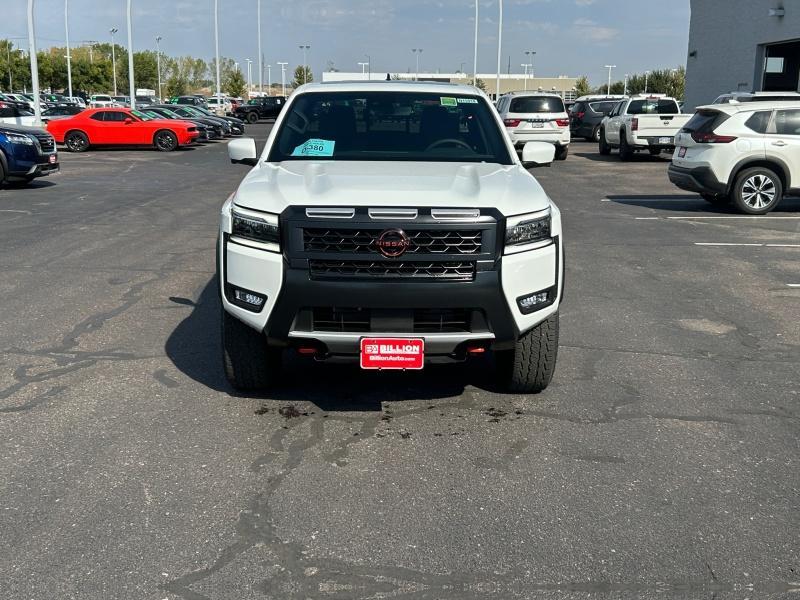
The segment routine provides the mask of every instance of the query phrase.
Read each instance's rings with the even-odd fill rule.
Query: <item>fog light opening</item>
[[[253,312],[260,312],[265,305],[267,298],[266,296],[241,288],[230,285],[228,285],[228,291],[227,295],[230,302],[235,305]]]
[[[556,292],[554,287],[546,290],[540,291],[522,296],[517,299],[518,307],[523,314],[529,314],[547,307],[554,304]]]

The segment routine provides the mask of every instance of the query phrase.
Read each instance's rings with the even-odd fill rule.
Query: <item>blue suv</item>
[[[54,138],[45,129],[0,123],[0,185],[6,181],[12,181],[31,182],[34,178],[47,175],[59,171],[59,163]]]

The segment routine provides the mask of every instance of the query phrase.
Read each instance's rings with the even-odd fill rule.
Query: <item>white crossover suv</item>
[[[550,94],[535,92],[514,92],[501,96],[497,103],[497,109],[514,146],[521,150],[528,141],[539,141],[553,144],[556,149],[555,156],[556,160],[566,160],[571,140],[570,121],[562,98],[556,94]]]
[[[365,369],[421,369],[429,363],[460,362],[492,352],[506,388],[518,392],[539,392],[547,387],[555,369],[564,271],[563,237],[559,210],[523,165],[553,161],[552,144],[527,144],[519,160],[488,97],[476,88],[446,84],[391,82],[306,84],[295,91],[279,116],[260,156],[252,138],[229,142],[230,161],[254,167],[222,207],[218,249],[218,270],[222,309],[222,348],[226,376],[237,389],[268,387],[280,374],[282,352],[289,350],[319,361],[355,362]]]
[[[766,214],[778,205],[784,194],[800,194],[800,102],[775,101],[763,102],[750,101],[745,103],[719,104],[701,107],[675,138],[676,148],[669,171],[669,179],[680,188],[699,193],[712,204],[725,205],[732,202],[739,211],[752,215]]]

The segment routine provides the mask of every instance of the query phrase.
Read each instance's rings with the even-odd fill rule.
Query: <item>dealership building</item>
[[[800,0],[691,0],[691,14],[690,35],[687,61],[686,106],[690,108],[711,102],[720,94],[736,91],[800,91]]]

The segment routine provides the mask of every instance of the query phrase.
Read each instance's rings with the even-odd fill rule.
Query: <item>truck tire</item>
[[[626,162],[632,160],[634,155],[634,150],[628,145],[626,134],[624,130],[620,132],[620,138],[619,155],[621,160]]]
[[[546,389],[551,381],[554,373],[557,360],[559,333],[559,315],[556,313],[536,327],[522,335],[517,341],[514,350],[496,352],[495,357],[498,373],[502,384],[511,393],[539,393]]]
[[[255,111],[251,111],[247,113],[247,120],[250,124],[254,124],[258,122],[259,118],[259,114]]]
[[[65,145],[70,152],[85,152],[89,147],[89,140],[85,133],[75,130],[67,133],[64,140]]]
[[[221,320],[223,365],[226,377],[234,388],[241,391],[249,391],[267,388],[276,383],[280,376],[282,354],[280,350],[268,347],[265,337],[228,313],[223,307]]]
[[[783,193],[783,185],[779,176],[773,171],[765,167],[755,167],[742,170],[736,178],[731,194],[735,206],[742,212],[753,215],[763,215],[774,209],[782,199]]]
[[[607,156],[611,154],[611,149],[606,140],[605,131],[604,127],[599,130],[599,138],[598,142],[599,146],[599,153],[604,156]]]
[[[555,154],[555,160],[559,161],[563,161],[567,159],[569,151],[569,145],[565,146],[557,146]]]

